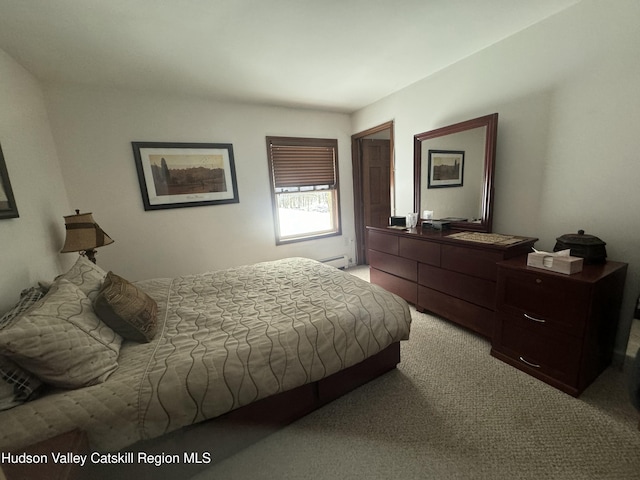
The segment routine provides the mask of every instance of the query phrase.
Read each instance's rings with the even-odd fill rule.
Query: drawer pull
[[[546,323],[546,320],[542,319],[539,319],[531,316],[525,313],[524,316],[526,318],[533,321],[540,323]]]
[[[526,360],[521,356],[520,355],[519,360],[520,360],[526,364],[532,367],[537,368],[541,368],[541,365],[536,364],[529,362]]]

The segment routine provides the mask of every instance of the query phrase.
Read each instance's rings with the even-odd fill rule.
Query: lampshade
[[[114,242],[99,226],[94,220],[91,213],[84,213],[80,214],[78,209],[75,215],[65,216],[66,236],[65,242],[61,253],[82,251],[89,252],[93,251],[95,248],[108,245]]]

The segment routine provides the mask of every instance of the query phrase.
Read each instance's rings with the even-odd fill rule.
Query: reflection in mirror
[[[420,197],[421,196],[420,212],[427,210],[434,212],[437,218],[452,217],[463,218],[469,221],[480,221],[482,217],[482,202],[486,127],[482,127],[423,141],[421,145],[423,166]],[[446,174],[448,170],[455,170],[450,174],[451,180],[447,180]],[[423,167],[426,158],[427,168]],[[462,152],[462,154],[452,153],[447,152]],[[447,161],[453,165],[446,165]]]
[[[452,219],[451,227],[457,229],[490,232],[492,227],[493,176],[498,113],[490,115],[415,135],[414,140],[414,174],[415,210],[423,217],[425,211],[433,212],[433,219]]]

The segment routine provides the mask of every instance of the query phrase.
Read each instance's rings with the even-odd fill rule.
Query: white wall
[[[350,120],[348,115],[261,106],[214,102],[196,98],[176,98],[140,92],[93,89],[72,85],[48,85],[45,90],[50,118],[72,209],[93,212],[97,222],[116,242],[98,251],[98,264],[131,280],[195,273],[260,261],[298,255],[318,259],[353,251],[354,226],[350,147]],[[265,139],[266,135],[338,138],[343,236],[279,246],[275,245]],[[144,211],[131,145],[133,141],[232,143],[233,147],[240,203],[234,204],[150,211]]]
[[[67,266],[68,260],[58,253],[62,245],[64,237],[64,221],[62,217],[69,209],[40,86],[32,76],[2,50],[0,52],[0,142],[7,167],[20,218],[0,220],[0,314],[18,301],[20,291],[40,280],[50,280]]]
[[[393,118],[395,123],[398,213],[413,211],[413,135],[460,121],[495,112],[499,113],[494,220],[494,232],[539,237],[537,248],[552,249],[558,236],[582,229],[606,241],[609,258],[630,263],[616,348],[617,355],[624,352],[632,317],[633,302],[640,292],[640,153],[640,65],[638,54],[640,50],[640,2],[633,0],[602,1],[585,0],[575,6],[360,111],[353,114],[353,132],[362,131]]]

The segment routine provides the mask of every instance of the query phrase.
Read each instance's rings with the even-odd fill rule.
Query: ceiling
[[[198,0],[0,0],[0,48],[43,82],[68,82],[265,104],[304,107],[345,112],[355,111],[436,72],[574,4],[580,0]]]

